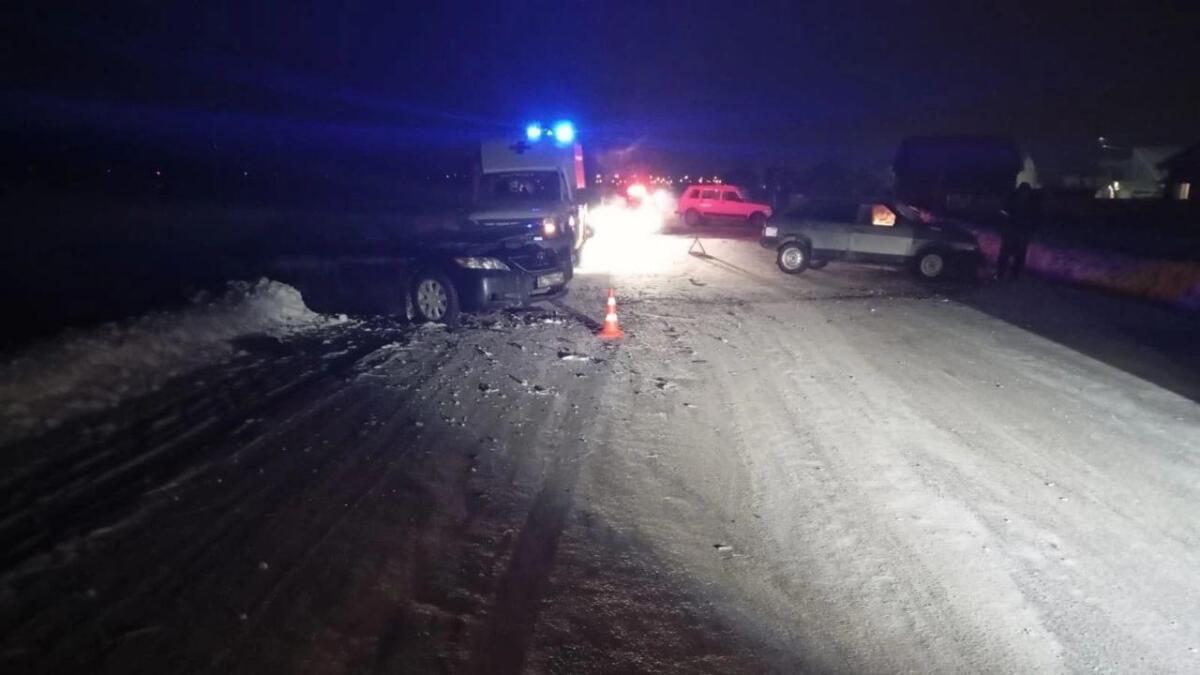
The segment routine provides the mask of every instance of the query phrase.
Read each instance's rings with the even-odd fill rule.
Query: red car
[[[693,185],[686,188],[678,204],[677,213],[682,215],[687,225],[694,226],[706,220],[727,219],[744,221],[755,227],[762,227],[766,220],[773,212],[769,205],[750,201],[743,189],[730,185],[712,184],[714,185]]]

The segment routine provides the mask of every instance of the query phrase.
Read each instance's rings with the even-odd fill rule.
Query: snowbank
[[[1095,287],[1133,297],[1141,298],[1194,310],[1200,310],[1200,263],[1146,259],[1126,255],[1075,248],[1058,247],[1035,240],[1027,249],[1026,264],[1028,269],[1048,278]],[[979,241],[985,257],[994,265],[1000,248],[1000,237],[992,231],[972,227]]]
[[[198,294],[185,309],[151,314],[82,331],[69,331],[49,341],[25,349],[0,366],[0,445],[36,434],[78,415],[101,410],[161,387],[167,380],[195,369],[230,357],[234,352],[231,339],[250,334],[281,336],[346,320],[319,315],[306,308],[297,289],[265,278],[256,282],[230,281],[223,295]]]

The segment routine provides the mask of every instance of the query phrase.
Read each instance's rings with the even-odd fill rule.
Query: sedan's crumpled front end
[[[564,295],[573,272],[569,256],[565,257],[555,250],[536,246],[527,246],[518,249],[494,252],[487,256],[455,257],[454,282],[460,292],[462,307],[469,311],[525,306],[533,302],[555,299]]]

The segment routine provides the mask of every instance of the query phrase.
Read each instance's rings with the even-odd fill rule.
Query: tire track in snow
[[[742,421],[743,446],[758,466],[759,498],[780,557],[776,578],[807,579],[809,596],[833,615],[843,615],[843,629],[860,632],[857,640],[847,640],[844,631],[828,637],[841,653],[834,658],[852,670],[906,667],[941,671],[986,668],[1022,662],[1035,669],[1055,666],[1059,649],[1003,568],[977,552],[978,541],[989,541],[988,528],[968,506],[926,481],[914,467],[926,451],[921,445],[954,443],[915,410],[904,405],[898,386],[857,357],[838,325],[799,320],[806,328],[803,341],[792,329],[766,323],[763,331],[746,331],[743,336],[757,343],[754,352],[772,355],[782,367],[754,379],[726,377],[737,419]],[[1050,649],[1018,653],[1010,648],[1022,625],[1040,635]],[[808,561],[806,574],[785,561],[797,554]],[[991,636],[999,626],[1008,626],[1002,635]],[[858,601],[847,606],[846,592]],[[988,588],[986,601],[978,590]]]
[[[342,458],[316,453],[277,453],[280,438],[312,439],[312,435],[328,422],[320,411],[332,408],[349,391],[353,381],[339,379],[360,360],[353,357],[376,352],[371,347],[333,362],[333,367],[305,381],[305,386],[286,390],[290,395],[277,399],[262,414],[280,416],[280,432],[264,434],[247,442],[235,437],[219,437],[206,444],[188,446],[205,452],[194,457],[205,464],[222,463],[227,470],[240,466],[237,475],[219,471],[219,477],[245,477],[210,489],[211,481],[183,488],[182,493],[209,492],[202,510],[192,514],[180,512],[176,488],[168,488],[168,494],[155,495],[149,503],[114,504],[112,509],[134,510],[138,517],[149,521],[169,539],[177,539],[174,545],[163,546],[162,537],[152,550],[113,548],[106,563],[86,572],[101,561],[82,560],[85,569],[73,571],[73,576],[93,577],[85,582],[112,592],[122,588],[97,612],[88,617],[89,625],[100,626],[141,620],[147,610],[138,608],[147,597],[185,598],[215,579],[202,571],[222,569],[220,562],[231,551],[240,549],[249,533],[262,525],[259,519],[269,511],[267,504],[285,502],[284,496],[324,472],[317,470]],[[3,622],[8,639],[43,640],[49,636],[38,637],[42,625],[52,621],[55,604],[40,601],[39,596],[60,594],[58,577],[34,566],[22,581],[21,604],[9,606],[17,612],[5,611]],[[341,412],[351,419],[368,411],[375,399],[366,396]],[[137,577],[123,576],[120,570],[143,567],[146,573]],[[225,428],[236,427],[244,417],[235,413],[225,420]],[[117,534],[113,540],[139,539],[136,531]],[[86,638],[86,634],[60,635],[54,641]],[[354,426],[341,428],[349,436],[358,430]],[[162,511],[158,520],[151,520],[151,512]],[[190,502],[200,498],[195,494],[188,494]],[[72,554],[65,563],[77,562]],[[284,471],[274,465],[283,462]],[[202,632],[199,624],[192,629]]]
[[[56,462],[45,466],[35,475],[27,477],[22,489],[12,499],[21,501],[8,510],[8,515],[0,524],[0,569],[13,570],[31,557],[67,539],[119,520],[147,489],[147,480],[178,475],[208,447],[235,431],[245,419],[268,414],[287,400],[305,395],[338,377],[362,357],[378,348],[378,344],[368,344],[347,350],[335,359],[324,360],[318,368],[305,370],[263,395],[247,396],[235,410],[209,412],[199,421],[183,415],[173,424],[157,425],[149,421],[129,431],[128,439],[112,446],[101,458],[78,460],[88,446],[68,453],[63,463]]]
[[[575,491],[588,453],[583,444],[572,439],[596,438],[593,429],[598,424],[581,414],[567,415],[567,406],[586,399],[585,393],[602,400],[611,380],[606,374],[598,388],[595,380],[559,390],[552,407],[539,419],[539,431],[548,431],[553,422],[564,417],[568,421],[553,428],[553,436],[560,440],[547,468],[541,487],[531,504],[524,525],[514,541],[509,564],[494,594],[490,615],[472,650],[468,672],[508,674],[521,672],[528,656],[541,608],[541,603],[549,588],[559,543],[575,501]],[[606,358],[611,364],[620,354],[619,345],[606,351]]]

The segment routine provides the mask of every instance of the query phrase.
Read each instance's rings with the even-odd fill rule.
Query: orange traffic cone
[[[598,333],[598,337],[605,340],[612,340],[624,338],[624,334],[619,325],[615,295],[613,289],[609,288],[608,297],[606,303],[606,313],[602,330]]]

